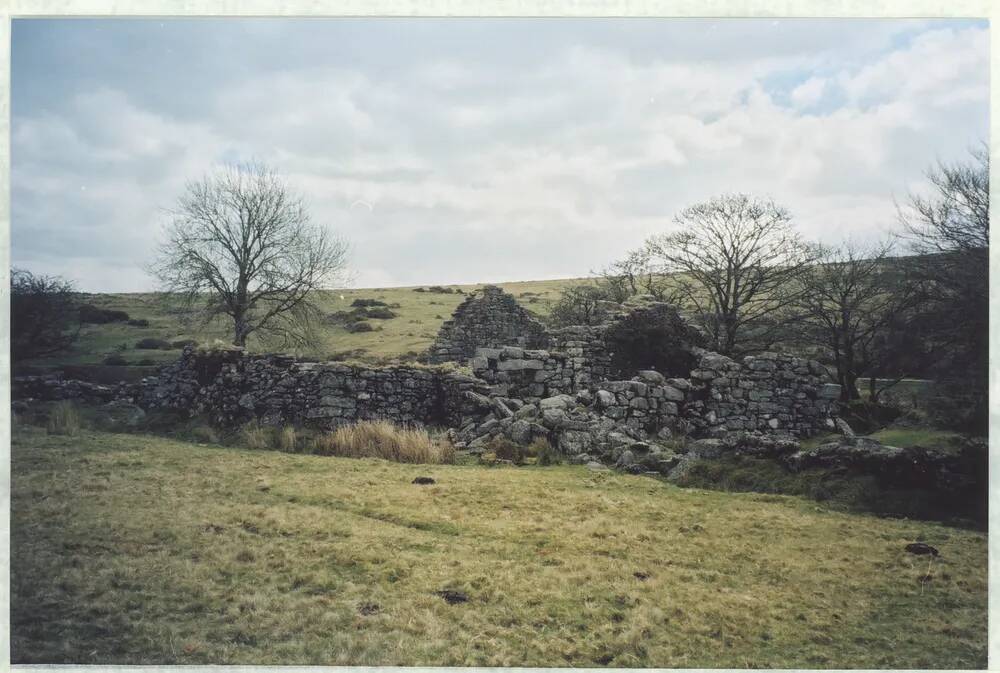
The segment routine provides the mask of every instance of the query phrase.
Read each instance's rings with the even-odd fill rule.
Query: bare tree
[[[189,184],[174,210],[152,271],[167,292],[178,294],[207,321],[221,314],[232,319],[234,345],[245,346],[250,335],[279,338],[285,344],[305,345],[314,341],[313,320],[318,311],[312,300],[314,293],[338,277],[346,269],[347,245],[323,227],[313,224],[301,197],[293,193],[277,174],[261,164],[243,164],[225,169]]]
[[[938,374],[942,379],[955,378],[967,392],[977,394],[974,422],[984,429],[987,415],[989,308],[989,148],[984,142],[978,146],[969,150],[969,161],[950,164],[939,162],[926,173],[931,189],[926,195],[910,194],[906,204],[898,207],[899,218],[904,228],[903,236],[914,256],[912,263],[913,272],[922,283],[926,296],[922,309],[928,330],[925,338],[933,340],[944,355],[939,361]]]
[[[969,151],[971,162],[948,164],[940,162],[925,173],[931,187],[930,195],[909,194],[907,206],[897,208],[912,250],[917,254],[930,255],[937,253],[980,252],[989,248],[989,148],[984,142]]]
[[[857,383],[860,377],[870,372],[873,397],[877,398],[880,389],[875,384],[875,371],[888,355],[879,345],[887,342],[887,331],[903,328],[905,313],[914,305],[917,295],[902,273],[901,266],[891,255],[893,243],[887,242],[866,246],[848,241],[838,247],[820,248],[818,261],[801,277],[802,290],[794,304],[799,313],[802,340],[825,350],[835,365],[837,381],[841,386],[841,401],[848,402],[859,398]],[[890,383],[898,382],[906,372],[895,377]]]
[[[80,324],[73,284],[60,277],[35,275],[25,269],[11,269],[10,323],[11,339],[11,354],[14,359],[41,357],[69,349],[79,336]]]
[[[652,237],[645,244],[658,274],[676,274],[671,278],[676,294],[707,334],[712,348],[722,353],[733,356],[764,349],[774,343],[781,334],[781,322],[774,319],[793,302],[802,288],[798,282],[813,256],[809,248],[792,228],[788,211],[769,200],[759,200],[743,194],[721,196],[687,208],[674,218],[677,231]]]
[[[621,259],[610,264],[598,274],[598,284],[611,300],[622,303],[630,297],[641,294],[649,295],[661,301],[669,301],[675,298],[672,292],[673,288],[664,274],[658,272],[648,248],[643,247],[628,253]]]

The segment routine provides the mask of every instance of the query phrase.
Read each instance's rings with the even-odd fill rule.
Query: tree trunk
[[[245,347],[248,335],[251,331],[247,322],[243,315],[234,316],[234,335],[233,344],[239,347]]]

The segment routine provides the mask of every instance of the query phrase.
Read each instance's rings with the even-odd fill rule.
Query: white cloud
[[[153,250],[162,207],[171,204],[187,178],[198,177],[220,161],[254,157],[274,163],[309,200],[316,219],[330,224],[352,241],[358,286],[579,276],[599,267],[669,224],[673,212],[721,192],[747,191],[773,197],[791,208],[806,236],[833,240],[850,231],[864,236],[893,224],[893,198],[936,157],[957,156],[987,130],[988,42],[983,28],[925,30],[906,43],[859,62],[854,46],[837,53],[832,29],[824,24],[825,51],[809,54],[806,36],[795,34],[800,46],[779,53],[763,38],[732,58],[687,57],[664,44],[637,60],[626,42],[552,46],[534,68],[514,68],[502,58],[448,59],[440,55],[368,69],[346,58],[316,59],[304,67],[242,72],[176,95],[196,97],[201,105],[184,114],[140,103],[141,85],[110,81],[46,111],[16,112],[13,119],[14,260],[50,271],[65,265],[64,273],[92,289],[144,289],[141,268]],[[809,75],[783,97],[770,80],[805,68]],[[350,208],[358,199],[372,204],[371,212]],[[874,31],[888,41],[894,33],[883,25]]]
[[[826,79],[819,77],[811,77],[793,90],[790,96],[793,104],[798,108],[804,108],[812,106],[818,103],[822,97],[826,87]]]

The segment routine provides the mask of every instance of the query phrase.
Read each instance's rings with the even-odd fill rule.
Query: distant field
[[[197,445],[155,437],[85,431],[77,437],[47,435],[41,428],[17,426],[12,437],[11,637],[14,663],[253,664],[836,668],[984,668],[987,661],[987,541],[986,534],[928,523],[835,512],[798,497],[681,489],[653,479],[574,467],[491,468],[474,465],[423,466]],[[939,558],[909,555],[904,546],[921,539],[941,550]],[[440,592],[459,592],[468,600],[450,604]],[[415,476],[433,476],[433,486],[412,485]]]
[[[399,307],[391,309],[399,316],[386,320],[369,320],[376,332],[350,333],[340,326],[324,326],[324,343],[316,351],[298,354],[322,358],[345,352],[353,359],[380,362],[402,357],[412,357],[428,349],[441,325],[466,296],[458,293],[417,292],[412,288],[364,288],[322,293],[318,302],[326,313],[350,309],[352,301],[359,298],[376,299]],[[174,342],[187,339],[209,342],[216,339],[230,341],[229,325],[220,320],[204,328],[184,325],[182,312],[165,305],[154,294],[86,294],[81,300],[101,308],[126,311],[132,319],[149,319],[149,328],[131,326],[121,323],[84,326],[79,340],[71,352],[21,364],[46,367],[62,365],[99,365],[110,354],[120,354],[131,366],[147,360],[155,364],[177,359],[180,350],[141,350],[134,347],[140,339],[152,337]],[[544,318],[562,289],[587,279],[565,279],[561,280],[515,282],[498,284],[517,298],[526,309]],[[452,289],[469,292],[483,285],[446,286]],[[270,350],[269,345],[251,342],[251,349]]]

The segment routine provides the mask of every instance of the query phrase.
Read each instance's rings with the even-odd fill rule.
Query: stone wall
[[[485,383],[465,375],[444,369],[406,366],[377,367],[340,363],[300,362],[291,357],[274,355],[247,355],[237,350],[203,353],[188,348],[179,361],[163,369],[158,377],[149,379],[135,389],[136,401],[145,408],[163,408],[183,410],[191,414],[208,414],[215,423],[230,426],[255,418],[267,424],[292,424],[328,428],[354,421],[383,419],[406,425],[432,425],[460,427],[478,414],[476,399],[466,393],[488,393]]]
[[[808,436],[830,428],[830,419],[836,417],[839,386],[822,383],[822,370],[818,362],[772,353],[750,356],[740,362],[696,347],[689,352],[696,366],[687,376],[667,378],[655,370],[642,370],[631,380],[606,380],[594,375],[594,368],[587,357],[563,352],[505,347],[493,349],[479,349],[470,362],[474,375],[488,384],[490,394],[534,403],[544,398],[582,393],[593,395],[601,415],[654,433],[664,428],[701,436],[717,437],[731,431],[752,430]]]
[[[694,435],[721,436],[729,432],[744,430],[793,434],[797,436],[809,436],[818,432],[832,429],[832,419],[836,417],[838,409],[839,385],[823,383],[823,370],[819,362],[772,353],[749,356],[738,362],[719,354],[705,351],[688,379],[691,385],[684,408],[684,417],[691,422]]]
[[[476,348],[510,345],[532,349],[545,348],[548,344],[548,336],[543,325],[532,317],[512,296],[495,286],[486,286],[478,293],[469,296],[458,307],[451,318],[442,325],[435,341],[428,351],[427,359],[429,363],[464,362],[475,354]]]
[[[474,375],[490,385],[490,394],[527,400],[535,400],[565,393],[573,393],[588,387],[591,382],[591,365],[589,359],[579,355],[571,355],[567,352],[528,349],[512,346],[505,346],[501,348],[478,348],[469,363]]]
[[[46,375],[44,376],[26,376],[12,378],[11,385],[11,399],[48,401],[75,400],[92,404],[100,404],[110,402],[128,391],[127,384],[105,385],[72,379],[64,379],[57,375]]]

